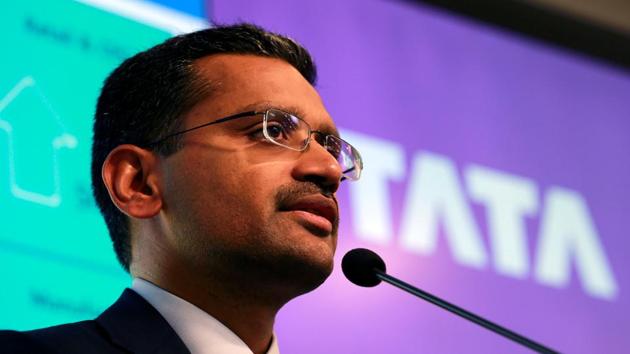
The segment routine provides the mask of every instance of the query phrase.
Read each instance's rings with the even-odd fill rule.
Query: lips
[[[319,226],[319,228],[331,229],[326,231],[330,232],[337,227],[338,211],[336,203],[331,199],[321,195],[309,195],[311,196],[302,197],[289,203],[280,210],[285,211],[293,211],[306,213],[305,218],[310,221],[315,226]],[[326,219],[330,224],[330,226],[322,225],[322,220],[325,224],[326,221],[321,219],[322,218]]]

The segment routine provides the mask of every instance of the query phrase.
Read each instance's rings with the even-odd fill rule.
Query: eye
[[[286,139],[287,135],[285,128],[280,124],[276,122],[269,122],[267,126],[267,133],[269,137],[275,140],[277,140]]]
[[[263,127],[261,126],[252,131],[247,134],[250,137],[255,140],[264,140],[266,139],[263,132]]]
[[[294,138],[296,133],[300,128],[300,119],[287,113],[281,112],[282,113],[270,115],[267,122],[266,128],[268,137],[273,140],[280,143],[287,143]]]
[[[280,143],[283,143],[290,138],[290,133],[284,125],[277,121],[269,121],[266,126],[266,136],[264,132],[265,128],[261,126],[255,129],[255,130],[248,134],[252,139],[257,140],[267,140],[267,138]]]

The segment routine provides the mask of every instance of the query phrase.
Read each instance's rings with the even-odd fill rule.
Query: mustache
[[[295,182],[288,184],[282,185],[278,190],[276,194],[276,206],[279,210],[304,197],[319,194],[324,196],[333,200],[338,210],[338,203],[334,194],[325,188],[323,188],[317,184],[312,182]]]

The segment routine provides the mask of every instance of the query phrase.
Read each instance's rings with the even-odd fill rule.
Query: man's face
[[[330,274],[337,241],[338,209],[334,193],[339,186],[341,171],[334,157],[314,140],[304,152],[293,151],[270,143],[262,136],[262,115],[257,115],[206,127],[182,135],[183,148],[164,159],[162,172],[164,204],[162,214],[166,223],[169,245],[189,270],[214,279],[282,285],[287,292],[306,292],[319,285]],[[315,130],[336,135],[336,129],[318,94],[296,69],[282,60],[246,55],[215,55],[198,60],[195,65],[199,75],[218,89],[185,115],[183,130],[223,117],[251,110],[261,111],[273,107],[293,113],[306,121]]]

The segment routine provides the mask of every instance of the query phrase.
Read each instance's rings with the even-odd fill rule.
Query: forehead
[[[213,88],[208,98],[202,101],[192,109],[187,119],[191,120],[190,124],[202,124],[209,119],[216,118],[249,110],[260,110],[273,107],[283,109],[288,109],[299,115],[315,128],[336,131],[334,123],[325,108],[319,95],[312,85],[291,64],[279,59],[247,55],[221,54],[210,56],[197,60],[194,65],[197,73],[202,80],[206,80]]]

